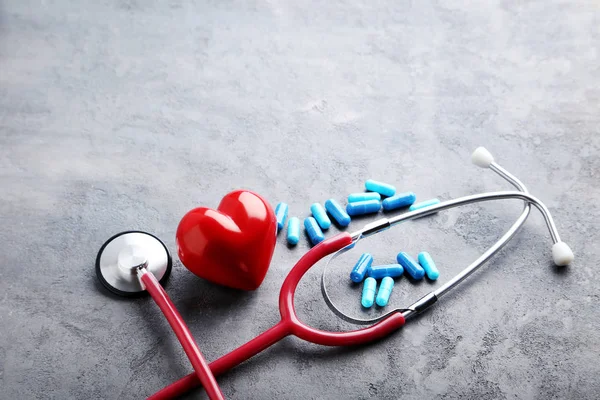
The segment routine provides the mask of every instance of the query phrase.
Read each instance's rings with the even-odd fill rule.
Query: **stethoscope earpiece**
[[[553,260],[556,266],[560,266],[560,267],[569,265],[574,259],[574,255],[570,247],[564,242],[556,242],[552,247],[552,254]]]

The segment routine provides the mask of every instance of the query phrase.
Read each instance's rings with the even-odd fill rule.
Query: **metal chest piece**
[[[154,274],[162,285],[167,280],[171,272],[172,266],[172,260],[166,246],[156,236],[140,231],[127,231],[116,234],[105,242],[99,251],[96,260],[96,273],[101,283],[110,291],[120,296],[134,296],[144,293],[145,289],[138,278],[138,269],[143,268]]]

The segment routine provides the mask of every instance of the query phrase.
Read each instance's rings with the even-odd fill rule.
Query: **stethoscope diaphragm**
[[[126,231],[114,235],[103,244],[98,253],[96,260],[96,273],[101,283],[110,291],[118,295],[131,297],[142,294],[145,290],[140,281],[136,269],[143,268],[154,274],[161,284],[165,283],[170,275],[172,267],[172,260],[168,250],[162,241],[153,235],[142,231]]]

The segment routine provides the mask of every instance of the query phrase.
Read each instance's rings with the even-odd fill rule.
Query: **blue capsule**
[[[275,211],[277,222],[277,226],[279,232],[284,227],[288,212],[288,206],[285,202],[281,202],[276,205]]]
[[[287,235],[287,242],[291,245],[295,245],[299,242],[300,236],[300,223],[298,218],[296,217],[292,217],[288,220]]]
[[[373,278],[369,277],[364,280],[362,295],[361,303],[363,307],[368,308],[372,307],[374,303],[376,293],[377,281]]]
[[[383,200],[382,205],[384,210],[388,211],[412,205],[416,199],[416,195],[412,192],[407,192],[405,193],[401,193],[387,198]]]
[[[434,261],[431,256],[428,252],[422,252],[418,254],[418,261],[424,270],[427,276],[431,280],[437,280],[439,276],[439,272]]]
[[[358,283],[364,279],[368,269],[372,266],[373,258],[369,253],[363,253],[359,259],[351,272],[350,277],[353,282]]]
[[[349,195],[348,198],[348,203],[357,202],[371,200],[381,200],[381,196],[379,193],[375,192],[365,192],[361,193],[354,193]]]
[[[397,256],[397,260],[399,264],[403,266],[405,270],[413,279],[418,280],[422,279],[424,277],[425,273],[424,269],[414,260],[411,256],[404,252],[400,252]]]
[[[313,217],[309,217],[304,220],[304,225],[308,235],[312,244],[315,245],[319,243],[324,240],[324,235],[317,222]]]
[[[329,214],[333,217],[340,226],[345,227],[349,225],[351,221],[351,219],[344,209],[335,199],[330,199],[325,202],[325,208]]]
[[[365,183],[365,187],[367,191],[376,192],[384,196],[390,197],[395,195],[396,189],[394,186],[381,182],[369,179]]]
[[[376,298],[376,304],[381,307],[383,307],[387,305],[392,292],[394,286],[394,282],[393,278],[389,277],[384,277],[380,285]]]
[[[331,221],[327,215],[326,211],[320,203],[313,203],[311,206],[311,212],[321,228],[326,230],[327,229],[331,226]]]
[[[378,279],[386,277],[391,277],[391,278],[403,276],[404,270],[402,266],[398,264],[390,264],[388,265],[371,266],[368,271],[368,276]]]
[[[410,206],[409,211],[413,211],[428,207],[440,203],[440,200],[436,198],[428,200],[418,203],[414,204]]]
[[[352,203],[348,203],[346,207],[346,211],[348,215],[353,216],[375,213],[379,211],[381,207],[381,202],[374,200],[369,200],[367,201],[358,202]]]

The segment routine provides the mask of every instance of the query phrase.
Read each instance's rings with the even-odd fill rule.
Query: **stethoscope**
[[[123,232],[110,238],[100,249],[96,262],[96,271],[100,281],[115,294],[131,296],[148,291],[169,322],[192,364],[195,372],[166,387],[149,398],[154,399],[165,399],[179,396],[201,384],[211,399],[222,399],[223,395],[214,377],[233,368],[286,337],[292,335],[312,343],[328,346],[348,346],[364,344],[378,340],[397,330],[410,318],[423,312],[449,291],[473,273],[510,241],[528,217],[532,205],[538,209],[544,218],[553,242],[552,253],[554,263],[559,266],[567,265],[575,258],[568,245],[561,240],[549,210],[542,202],[528,193],[526,187],[514,176],[497,164],[490,153],[483,148],[479,148],[472,154],[472,161],[480,167],[489,168],[517,188],[517,191],[491,192],[462,197],[386,219],[376,221],[353,233],[344,232],[322,242],[303,255],[284,280],[279,297],[280,322],[243,345],[209,364],[205,360],[188,328],[161,285],[169,276],[172,266],[172,262],[166,247],[159,239],[147,233],[136,231]],[[517,199],[526,202],[523,211],[506,233],[477,259],[440,288],[424,296],[408,307],[396,309],[376,318],[364,319],[348,315],[335,305],[327,291],[327,272],[332,261],[353,247],[358,241],[383,231],[397,224],[460,206],[475,203],[503,199]],[[346,321],[356,324],[373,324],[369,327],[345,332],[332,332],[320,330],[306,325],[297,317],[294,304],[295,291],[303,275],[319,261],[328,255],[333,255],[323,270],[321,281],[322,293],[327,304],[334,313]]]

